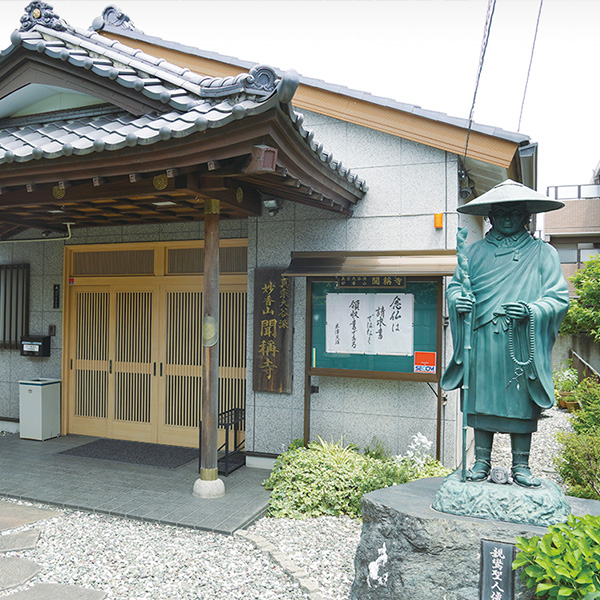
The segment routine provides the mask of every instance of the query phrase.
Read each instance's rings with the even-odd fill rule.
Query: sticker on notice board
[[[416,351],[414,354],[414,373],[425,373],[436,374],[436,352],[430,352]]]

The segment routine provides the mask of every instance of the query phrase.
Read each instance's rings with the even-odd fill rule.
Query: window
[[[555,246],[559,256],[561,264],[573,264],[577,263],[578,256],[577,245],[575,244],[566,244],[564,243],[560,244],[556,243]]]
[[[578,246],[580,255],[579,262],[583,263],[587,261],[597,254],[600,254],[600,243],[579,243]]]
[[[21,337],[29,334],[29,299],[30,295],[29,280],[29,264],[19,264],[17,265],[0,265],[0,349],[16,349],[20,347]]]
[[[600,244],[593,242],[565,243],[565,242],[553,244],[558,252],[561,264],[572,264],[577,265],[577,268],[581,268],[583,263],[600,252]]]

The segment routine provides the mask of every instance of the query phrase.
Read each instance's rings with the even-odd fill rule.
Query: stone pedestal
[[[376,491],[363,496],[363,529],[355,560],[355,577],[350,596],[351,600],[479,600],[480,553],[481,539],[514,544],[516,536],[530,537],[547,533],[548,528],[437,512],[431,506],[437,491],[443,482],[443,478],[430,478]],[[568,497],[573,514],[600,514],[600,502],[589,501]],[[515,597],[521,600],[533,600],[536,596],[522,584],[515,573]]]
[[[192,494],[194,497],[208,499],[219,498],[225,496],[225,488],[224,483],[221,479],[209,480],[205,480],[198,478],[194,484]]]
[[[444,513],[498,520],[544,527],[566,521],[571,509],[569,502],[556,483],[547,479],[541,479],[541,485],[536,488],[526,488],[513,484],[496,484],[489,481],[483,482],[461,482],[461,471],[456,471],[445,478],[435,496],[432,506],[434,510]]]

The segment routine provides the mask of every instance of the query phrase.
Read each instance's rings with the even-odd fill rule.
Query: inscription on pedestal
[[[514,576],[512,568],[512,563],[514,559],[514,545],[500,542],[485,540],[481,540],[481,547],[480,600],[514,600]]]

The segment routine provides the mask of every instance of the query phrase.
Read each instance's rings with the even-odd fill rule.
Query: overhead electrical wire
[[[538,31],[540,20],[543,4],[543,0],[540,0],[540,4],[537,19],[535,31],[532,46],[531,53],[527,75],[524,90],[519,117],[518,124],[517,132],[520,132],[521,123],[524,107],[528,85],[534,53]]]
[[[481,49],[474,93],[471,108],[469,115],[469,120],[466,139],[464,155],[466,158],[474,111],[478,89],[480,79],[486,51],[487,49],[493,16],[495,10],[496,0],[488,0],[488,4]]]

